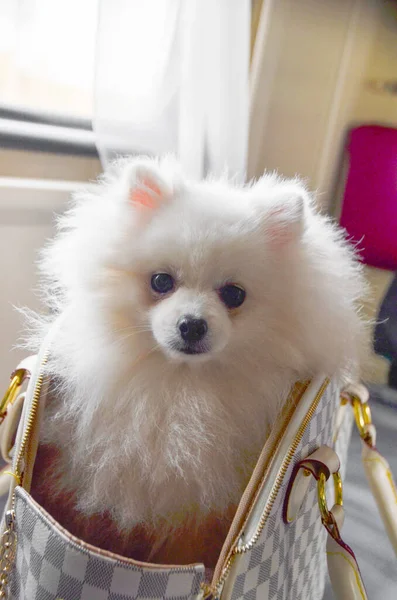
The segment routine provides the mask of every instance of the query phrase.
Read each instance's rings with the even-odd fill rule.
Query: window
[[[0,0],[0,105],[11,109],[91,119],[93,108],[93,92],[95,48],[99,0]]]

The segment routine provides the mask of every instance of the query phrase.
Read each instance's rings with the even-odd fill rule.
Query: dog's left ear
[[[306,221],[306,215],[310,201],[309,196],[302,184],[292,181],[290,182],[281,182],[275,185],[268,195],[268,200],[262,203],[262,223],[269,239],[274,246],[284,246],[297,240],[302,236],[305,229]]]
[[[135,164],[130,167],[127,177],[128,181],[128,201],[137,209],[146,212],[156,210],[162,203],[170,198],[171,194],[171,190],[162,177],[160,173],[160,168],[154,163],[148,161]]]

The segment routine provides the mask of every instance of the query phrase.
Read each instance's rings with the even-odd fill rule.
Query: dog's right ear
[[[309,209],[310,197],[304,185],[299,180],[283,180],[271,175],[264,177],[252,188],[257,198],[256,206],[261,217],[261,224],[269,242],[275,248],[286,247],[300,239],[304,232],[306,225],[306,214]]]
[[[159,166],[154,162],[147,161],[134,164],[127,168],[126,176],[128,189],[128,201],[139,211],[147,213],[157,210],[163,203],[168,201],[171,196],[171,189],[161,175]]]

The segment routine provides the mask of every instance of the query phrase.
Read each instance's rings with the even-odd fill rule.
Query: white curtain
[[[177,154],[186,172],[196,179],[208,172],[218,174],[225,170],[240,178],[245,177],[248,133],[248,82],[250,43],[250,0],[0,0],[0,104],[15,108],[37,110],[67,116],[92,118],[98,147],[104,166],[115,153]]]
[[[94,96],[94,129],[101,158],[104,164],[116,153],[177,154],[185,170],[192,178],[201,178],[207,171],[217,175],[226,171],[243,180],[246,169],[249,109],[248,83],[250,43],[250,0],[100,0]]]

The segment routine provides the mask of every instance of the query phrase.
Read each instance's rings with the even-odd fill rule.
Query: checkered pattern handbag
[[[9,389],[0,408],[1,438],[8,423],[19,422],[12,418],[14,401],[25,378],[30,378],[16,435],[7,431],[6,438],[14,441],[12,464],[3,474],[9,485],[9,497],[3,521],[0,551],[0,598],[15,600],[185,600],[213,597],[223,600],[321,600],[326,572],[326,543],[329,554],[339,558],[328,558],[328,566],[338,598],[366,598],[353,553],[341,540],[341,477],[344,473],[353,414],[348,409],[340,419],[340,393],[336,383],[319,377],[308,383],[297,384],[286,401],[282,415],[269,436],[238,509],[218,561],[211,584],[205,580],[205,568],[203,564],[175,567],[139,563],[91,546],[76,538],[63,528],[33,500],[29,492],[39,437],[38,426],[48,383],[42,373],[48,352],[46,345],[38,356],[22,365],[14,372]],[[328,511],[324,489],[332,477],[336,483],[335,506]],[[355,584],[361,595],[351,596],[345,591]]]
[[[27,492],[18,486],[15,493],[15,528],[17,539],[17,548],[14,572],[11,577],[9,598],[21,600],[106,600],[131,600],[136,598],[149,599],[174,599],[187,600],[198,596],[204,576],[204,566],[196,566],[185,568],[147,568],[135,565],[128,561],[88,547],[79,540],[74,539],[37,506]]]
[[[334,445],[335,429],[335,416],[338,410],[339,398],[339,390],[332,381],[322,395],[317,407],[307,426],[288,466],[276,496],[264,499],[267,504],[267,514],[262,527],[258,527],[259,519],[254,519],[247,522],[244,534],[240,539],[240,551],[236,556],[233,567],[228,576],[233,579],[233,588],[230,596],[232,600],[253,600],[257,599],[276,600],[290,600],[301,599],[320,600],[323,596],[327,566],[325,549],[327,533],[319,516],[316,481],[312,478],[297,517],[292,523],[286,523],[283,513],[286,493],[295,466],[304,458],[312,454],[318,447]],[[352,423],[351,412],[344,420],[335,444],[338,455],[341,460],[341,471],[345,472],[346,458]]]

